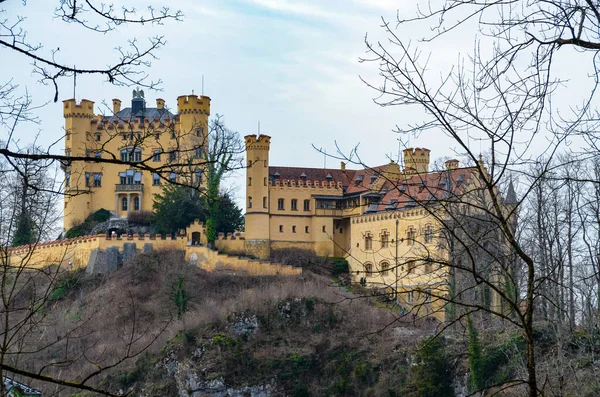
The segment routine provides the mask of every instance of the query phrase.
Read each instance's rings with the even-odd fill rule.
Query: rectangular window
[[[86,171],[85,176],[85,187],[89,187],[90,185],[90,173],[87,173]]]
[[[413,291],[410,291],[406,292],[406,302],[408,303],[412,303],[414,299],[414,295]]]
[[[263,208],[267,208],[267,197],[263,197]]]
[[[309,226],[305,226],[305,233],[309,233]]]
[[[296,227],[294,224],[292,227],[292,233],[296,233]]]
[[[372,250],[372,236],[370,233],[366,233],[364,239],[365,237],[365,250]]]
[[[326,227],[324,224],[322,227],[322,232],[325,233],[326,233]]]
[[[122,184],[122,185],[127,183],[127,181],[126,176],[122,175],[121,177],[120,175],[120,184]]]
[[[153,153],[153,161],[156,162],[160,162],[161,160],[161,151],[159,150],[154,150]]]
[[[153,176],[153,185],[156,186],[160,185],[160,177],[158,173],[154,173]]]
[[[279,232],[282,233],[283,231],[283,225],[279,225]]]
[[[252,186],[252,177],[248,177],[248,186]]]
[[[69,150],[65,150],[65,155],[66,157],[70,157],[71,155],[71,151]]]
[[[424,302],[426,303],[430,303],[432,299],[432,293],[431,289],[426,289],[424,292]]]
[[[407,234],[407,245],[412,246],[414,245],[416,234],[415,230],[411,228],[412,229],[408,229]]]
[[[284,210],[284,200],[285,199],[282,198],[278,199],[278,210]]]
[[[176,139],[176,135],[175,131],[172,131],[171,134],[171,139]]]
[[[310,211],[310,200],[304,200],[304,211]]]
[[[65,175],[65,186],[68,187],[70,186],[70,172],[66,172]]]
[[[98,133],[96,134],[95,135],[95,139],[97,142],[101,141],[101,135],[102,134]]]
[[[88,151],[85,152],[85,157],[90,157],[90,152]]]
[[[137,148],[134,152],[134,157],[133,161],[136,162],[140,162],[142,159],[142,151],[138,149]]]
[[[425,231],[425,243],[432,243],[433,241],[433,228],[430,226],[426,226]]]
[[[101,187],[101,176],[103,176],[99,173],[95,173],[93,174],[94,182],[94,187]]]
[[[264,186],[267,186],[267,179],[268,178],[264,177]]]
[[[387,248],[389,245],[389,233],[386,232],[388,231],[382,231],[381,238],[381,247],[383,248]]]
[[[177,178],[177,177],[176,173],[172,172],[171,174],[170,172],[169,179],[171,182],[175,182]]]
[[[201,137],[204,131],[204,128],[202,127],[198,127],[200,128],[196,128],[196,135],[197,137]]]
[[[248,199],[248,208],[252,208],[252,197],[249,196]]]
[[[203,158],[203,149],[202,147],[199,147],[195,148],[195,158],[199,158],[197,159]]]
[[[175,151],[171,151],[170,153],[169,151],[169,161],[176,161],[177,157],[177,153]]]
[[[202,171],[199,170],[195,172],[196,180],[196,184],[201,185],[203,181]]]
[[[97,158],[101,158],[101,154],[103,153],[100,152],[95,152],[94,157]]]
[[[292,199],[291,202],[291,210],[292,210],[296,211],[297,209],[297,199]]]
[[[122,150],[121,152],[121,156],[120,160],[124,162],[128,161],[129,159],[129,152],[126,150]]]

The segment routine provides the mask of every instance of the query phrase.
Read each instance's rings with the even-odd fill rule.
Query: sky
[[[161,92],[146,91],[145,96],[150,107],[158,96],[175,110],[177,96],[193,93],[211,96],[211,115],[223,114],[227,127],[245,135],[260,132],[271,136],[270,164],[284,166],[339,167],[339,160],[324,157],[313,146],[335,154],[337,144],[345,154],[357,146],[363,162],[371,166],[388,163],[390,158],[396,159],[401,145],[393,128],[421,118],[420,110],[398,107],[381,107],[372,101],[376,93],[361,81],[361,77],[375,85],[380,84],[375,63],[359,63],[359,58],[366,56],[365,35],[374,41],[387,39],[381,27],[382,17],[393,22],[398,12],[403,17],[414,15],[417,2],[405,0],[187,0],[169,1],[167,5],[184,13],[182,22],[168,21],[164,25],[124,26],[106,34],[90,33],[78,26],[66,24],[53,17],[53,10],[59,1],[28,1],[25,6],[21,1],[9,0],[4,6],[9,16],[20,15],[26,18],[23,24],[31,41],[43,43],[42,54],[58,49],[55,59],[81,67],[105,66],[115,59],[116,47],[125,45],[134,36],[143,44],[151,35],[164,35],[167,43],[156,55],[148,72],[153,80],[162,79]],[[20,55],[3,51],[2,74],[10,76],[32,95],[36,105],[45,105],[38,110],[39,124],[23,125],[19,132],[23,143],[31,141],[36,134],[39,143],[47,145],[63,136],[62,100],[73,98],[73,83],[70,78],[60,81],[59,103],[52,103],[53,89],[39,84],[32,72],[31,61]],[[79,76],[75,96],[78,101],[84,98],[95,101],[97,111],[108,110],[102,103],[111,103],[111,98],[120,98],[126,107],[131,98],[132,87],[116,87],[97,77]],[[458,40],[449,36],[422,49],[431,57],[430,63],[441,71],[448,70],[461,57],[473,50],[473,39]],[[401,136],[409,146],[430,148],[432,159],[444,157],[460,157],[453,142],[442,134],[429,133],[418,136]],[[234,188],[238,202],[243,206],[243,175],[240,171],[226,182]],[[159,8],[165,0],[126,0],[126,4],[136,6],[141,12],[149,3]],[[398,32],[419,38],[421,32]]]

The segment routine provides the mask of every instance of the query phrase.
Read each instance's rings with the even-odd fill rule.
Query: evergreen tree
[[[33,221],[29,215],[26,210],[20,213],[17,220],[17,224],[15,232],[13,236],[12,245],[14,247],[16,246],[32,244],[36,242],[36,239],[34,231],[34,225]]]
[[[481,345],[479,341],[477,330],[472,320],[470,314],[467,317],[467,326],[469,342],[468,354],[469,358],[470,376],[470,386],[472,390],[476,390],[485,386],[485,379],[483,371]]]
[[[444,350],[444,343],[441,337],[434,337],[425,339],[420,343],[418,352],[416,358],[416,366],[413,367],[413,375],[414,397],[450,397],[455,395],[452,386],[452,374],[450,364],[447,360]]]

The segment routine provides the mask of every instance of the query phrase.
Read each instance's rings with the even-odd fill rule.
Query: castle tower
[[[179,119],[179,130],[175,132],[180,140],[177,144],[182,153],[187,153],[188,156],[192,155],[195,147],[201,146],[206,149],[208,146],[208,118],[210,114],[210,103],[211,99],[207,96],[187,95],[177,97],[177,111]],[[161,108],[164,102],[160,103],[157,100],[157,108]]]
[[[91,122],[94,116],[94,102],[84,99],[77,105],[75,98],[63,101],[63,113],[65,120],[65,156],[81,157],[85,157],[88,150],[86,142],[90,138]],[[89,214],[91,196],[88,185],[90,180],[86,181],[85,163],[81,161],[76,161],[70,164],[66,163],[63,168],[65,172],[64,221],[65,228],[68,229],[78,222],[82,222]]]
[[[269,161],[270,137],[266,135],[247,135],[245,139],[247,158],[246,181],[246,196],[245,238],[246,252],[259,258],[266,259],[270,256],[269,208]]]
[[[406,174],[410,174],[415,173],[420,174],[424,174],[429,172],[430,150],[425,148],[406,148],[403,152],[405,171]]]

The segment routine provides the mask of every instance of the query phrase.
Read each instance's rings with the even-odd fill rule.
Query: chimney
[[[157,100],[156,98],[156,105],[157,109],[163,109],[165,104],[165,102],[162,98],[158,98]]]
[[[448,160],[445,162],[446,170],[449,171],[457,169],[459,166],[459,160],[455,159],[450,159],[452,160]]]
[[[343,171],[347,170],[346,169],[346,163],[342,161],[341,160],[340,169]]]
[[[116,114],[121,111],[121,101],[118,99],[113,99],[113,113]]]

